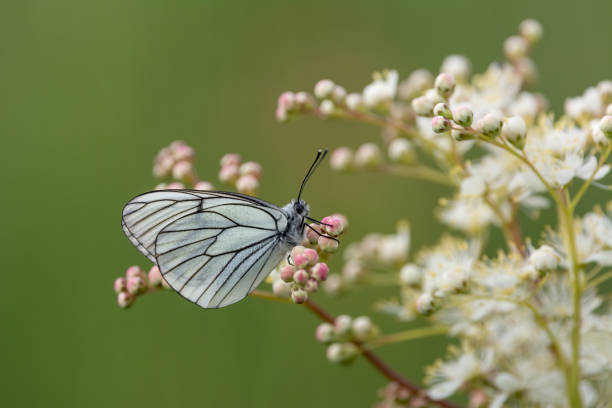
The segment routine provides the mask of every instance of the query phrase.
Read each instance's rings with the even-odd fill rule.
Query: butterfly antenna
[[[323,160],[328,153],[328,149],[319,149],[317,153],[316,157],[314,161],[310,167],[301,185],[298,195],[297,199],[299,203],[301,196],[302,192],[307,182],[314,172],[318,166]]]

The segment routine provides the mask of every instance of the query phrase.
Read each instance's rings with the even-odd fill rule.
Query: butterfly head
[[[308,217],[309,213],[309,205],[303,200],[292,200],[291,204],[296,215],[297,215],[303,218]]]

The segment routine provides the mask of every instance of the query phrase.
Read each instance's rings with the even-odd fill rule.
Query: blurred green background
[[[361,90],[374,70],[397,67],[403,77],[420,66],[436,71],[445,55],[460,52],[470,57],[477,73],[502,55],[502,42],[526,16],[541,20],[546,34],[533,53],[542,74],[539,89],[549,96],[553,109],[560,112],[564,96],[574,96],[612,73],[610,2],[467,1],[463,2],[355,1],[144,1],[8,0],[0,3],[0,59],[2,167],[2,219],[3,309],[1,395],[4,406],[84,407],[135,406],[267,407],[371,406],[385,380],[361,360],[350,369],[327,364],[323,348],[312,339],[317,319],[298,307],[250,299],[223,310],[203,311],[170,292],[140,299],[131,311],[117,308],[111,282],[131,264],[149,265],[123,235],[119,222],[122,206],[131,196],[152,188],[151,163],[157,151],[174,139],[184,139],[196,148],[198,171],[203,178],[215,180],[220,156],[231,150],[265,165],[261,197],[280,205],[292,198],[316,148],[375,141],[379,130],[354,124],[307,119],[286,125],[278,125],[273,118],[277,95],[286,90],[310,90],[317,80],[328,76],[352,90]],[[412,222],[414,247],[432,243],[442,230],[430,213],[444,189],[398,179],[337,175],[324,166],[309,185],[306,195],[316,217],[339,211],[348,214],[352,227],[344,242],[358,239],[368,231],[392,232],[396,219],[407,216]],[[423,365],[443,353],[444,341],[436,339],[387,347],[380,353],[410,378],[421,379]],[[358,293],[337,301],[317,296],[332,312],[369,313],[373,299],[396,294],[392,289]],[[388,332],[403,327],[389,318],[375,317]]]

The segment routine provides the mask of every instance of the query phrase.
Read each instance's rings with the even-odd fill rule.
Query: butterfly
[[[288,254],[291,249],[303,241],[305,228],[310,227],[306,220],[321,224],[321,222],[309,217],[309,205],[300,198],[305,185],[328,152],[320,149],[302,182],[297,198],[282,208],[255,197],[231,192],[188,190],[157,190],[138,195],[128,202],[123,209],[122,222],[123,230],[134,246],[158,266],[165,281],[180,295],[203,308],[220,308],[240,301],[255,289],[261,282]]]

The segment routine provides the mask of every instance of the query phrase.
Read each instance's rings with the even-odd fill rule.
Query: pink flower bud
[[[259,163],[251,161],[250,162],[246,162],[241,165],[240,168],[240,174],[243,175],[250,175],[258,179],[261,177],[262,171],[262,167]]]
[[[353,152],[347,147],[339,147],[333,151],[330,157],[330,165],[333,170],[340,171],[344,171],[350,169],[353,163]]]
[[[289,297],[290,293],[290,285],[282,281],[278,280],[276,280],[272,285],[272,290],[275,295],[282,298],[286,298]]]
[[[220,166],[223,167],[231,165],[238,166],[239,166],[241,162],[241,156],[235,153],[226,153],[222,158],[220,162]]]
[[[328,265],[325,263],[320,262],[316,264],[311,268],[311,276],[319,281],[325,281],[327,278],[329,271]]]
[[[347,335],[351,330],[352,323],[352,319],[350,316],[346,315],[340,315],[335,319],[334,324],[336,334],[340,336]]]
[[[195,153],[192,147],[188,146],[185,142],[175,142],[171,145],[172,155],[175,161],[188,161],[192,162],[195,157]]]
[[[304,288],[308,293],[315,292],[318,290],[318,282],[316,279],[312,278],[311,278],[305,283]]]
[[[127,285],[126,285],[128,293],[132,294],[133,295],[141,293],[146,287],[146,283],[144,279],[140,276],[134,276],[127,279]]]
[[[120,308],[126,308],[130,306],[133,302],[134,298],[132,295],[127,292],[124,291],[119,293],[117,297],[117,302]]]
[[[307,259],[307,265],[311,265],[315,264],[318,260],[318,255],[316,250],[309,248],[305,248],[302,255]]]
[[[291,293],[291,297],[294,303],[299,304],[301,304],[305,302],[308,298],[308,294],[304,289],[297,287],[299,288],[294,288]]]
[[[343,231],[343,224],[340,219],[333,216],[328,216],[322,219],[322,224],[327,224],[322,226],[323,230],[330,235],[335,236],[340,235]]]
[[[143,277],[144,277],[144,273],[140,267],[138,266],[131,266],[126,270],[126,274],[125,275],[127,279],[138,276]]]
[[[259,182],[257,178],[251,175],[243,175],[245,176],[240,176],[236,182],[236,187],[239,192],[245,194],[254,194],[259,186]]]
[[[291,249],[290,256],[293,260],[296,256],[301,255],[302,255],[305,249],[305,247],[301,246],[298,245]]]
[[[327,252],[333,252],[337,249],[339,244],[336,240],[322,236],[321,235],[318,239],[318,245],[321,250]]]
[[[161,285],[162,281],[162,276],[159,269],[157,265],[155,265],[149,270],[148,275],[148,279],[151,286],[157,286]]]
[[[306,238],[310,244],[316,244],[321,233],[320,227],[316,224],[312,223],[314,224],[310,224],[310,228],[306,228]]]
[[[295,267],[294,267],[290,265],[286,265],[281,268],[280,273],[280,278],[285,282],[292,282],[293,280],[293,276],[295,272]]]
[[[162,283],[161,281],[162,287],[163,287],[167,289],[170,289],[171,287],[166,280],[162,277]]]
[[[240,174],[239,170],[239,166],[236,164],[229,164],[221,167],[219,174],[219,179],[222,183],[229,184],[233,184],[238,178]]]
[[[418,298],[416,302],[416,307],[418,312],[422,314],[428,314],[432,312],[434,307],[435,300],[433,296],[429,293],[422,293]]]
[[[307,266],[309,262],[308,258],[302,253],[303,254],[299,254],[294,257],[292,257],[292,261],[296,268],[302,268]]]
[[[349,225],[347,217],[344,215],[339,213],[335,213],[331,215],[331,216],[336,218],[340,220],[343,232],[346,231]]]
[[[169,183],[166,188],[172,190],[181,190],[185,188],[184,184],[180,182],[171,182],[173,183]]]
[[[332,92],[334,88],[335,84],[331,80],[327,79],[323,79],[319,81],[318,81],[314,89],[314,94],[317,98],[322,99],[323,99],[329,96]]]
[[[278,99],[278,106],[281,107],[287,111],[288,111],[292,110],[295,106],[295,94],[292,92],[287,91],[281,94]]]
[[[118,277],[114,282],[114,291],[117,293],[119,293],[126,290],[127,281],[125,277]]]
[[[212,183],[205,181],[200,181],[194,185],[194,189],[196,190],[207,191],[213,191],[214,189],[214,187]]]
[[[297,283],[301,285],[303,285],[308,281],[309,277],[309,275],[307,271],[303,269],[299,269],[294,273],[293,278],[293,280]]]
[[[286,122],[288,119],[288,114],[285,108],[281,106],[277,106],[276,110],[275,111],[275,117],[278,122]]]
[[[326,323],[320,323],[316,330],[315,335],[316,340],[322,343],[328,343],[333,340],[335,335],[334,331],[334,327],[329,323],[325,322]]]
[[[307,93],[302,91],[303,92],[297,92],[295,95],[295,102],[299,109],[300,108],[304,108],[309,109],[313,107],[314,103],[314,99],[311,95]]]
[[[191,180],[193,177],[193,164],[188,161],[180,161],[175,164],[172,170],[172,174],[175,179],[180,180]]]

